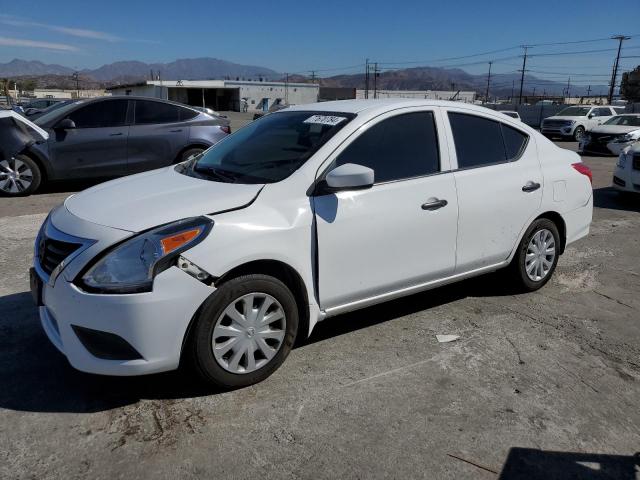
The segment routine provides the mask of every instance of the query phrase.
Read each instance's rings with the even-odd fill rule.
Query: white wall
[[[262,110],[262,101],[264,98],[268,99],[268,104],[267,108],[271,106],[279,100],[290,105],[297,105],[313,103],[318,101],[319,86],[315,84],[290,84],[286,87],[283,83],[275,82],[258,82],[251,84],[240,82],[226,81],[225,85],[229,87],[238,86],[240,91],[239,95],[240,99],[248,98],[248,111],[257,111]]]
[[[469,103],[473,103],[476,98],[476,93],[471,91],[460,91],[459,93],[456,91],[436,91],[432,90],[416,91],[392,90],[377,90],[377,98],[408,98],[421,99],[444,100],[448,100],[458,93],[455,100]],[[365,90],[356,90],[356,99],[365,99]],[[368,98],[373,100],[373,90],[370,88]]]

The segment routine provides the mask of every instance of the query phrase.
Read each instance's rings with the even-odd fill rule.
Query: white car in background
[[[556,137],[571,138],[576,141],[580,142],[586,131],[603,123],[618,113],[613,107],[607,106],[590,106],[571,106],[564,109],[552,116],[546,118],[542,121],[540,129],[542,134],[550,138]]]
[[[619,156],[613,175],[613,187],[620,192],[625,193],[640,193],[640,142],[636,142],[624,150]]]
[[[580,150],[586,153],[588,152],[619,155],[626,148],[640,139],[640,114],[625,114],[614,116],[599,126],[592,129],[585,134],[580,144]]]
[[[521,117],[519,115],[517,111],[511,111],[503,110],[499,112],[501,113],[517,120],[521,121]]]
[[[36,239],[31,285],[45,333],[77,370],[110,375],[136,375],[176,369],[183,358],[207,381],[223,387],[241,387],[266,379],[285,360],[297,338],[307,338],[317,322],[336,315],[503,268],[509,272],[512,284],[527,292],[539,289],[549,280],[566,246],[588,234],[592,216],[591,173],[576,153],[559,148],[530,127],[493,110],[455,102],[389,99],[328,102],[287,108],[254,121],[202,153],[182,163],[105,183],[72,196],[49,214]]]

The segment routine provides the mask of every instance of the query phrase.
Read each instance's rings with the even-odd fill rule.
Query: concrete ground
[[[640,320],[640,200],[622,200],[609,188],[614,157],[584,157],[594,172],[595,209],[591,235],[566,249],[552,280],[536,294],[514,295],[494,274],[331,319],[318,325],[307,344],[294,350],[276,374],[257,386],[226,393],[203,390],[181,372],[138,378],[112,378],[88,375],[74,371],[43,335],[28,290],[27,274],[34,236],[47,211],[66,196],[65,186],[21,200],[0,199],[0,415],[0,478],[259,478],[546,479],[553,478],[640,479]],[[460,334],[457,342],[438,344],[435,334]]]

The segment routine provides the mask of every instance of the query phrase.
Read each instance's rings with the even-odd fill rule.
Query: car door
[[[595,113],[594,121],[595,119],[597,125],[601,125],[611,118],[612,115],[611,110],[609,107],[599,107],[594,109]]]
[[[455,266],[455,246],[457,223],[457,203],[454,177],[449,171],[449,159],[442,132],[438,127],[440,114],[439,109],[401,109],[376,118],[361,127],[331,155],[321,176],[335,167],[348,163],[363,165],[374,169],[375,183],[370,189],[342,192],[315,196],[312,200],[316,219],[318,266],[318,289],[321,308],[332,309],[417,285],[451,275]]]
[[[127,138],[129,128],[126,121],[127,115],[128,101],[123,99],[104,99],[88,103],[70,112],[66,117],[74,122],[75,128],[68,129],[52,128],[49,139],[49,150],[56,176],[60,178],[79,178],[117,176],[125,174],[127,162],[126,156]]]
[[[129,133],[127,152],[128,152],[128,173],[134,173],[167,166],[174,162],[180,150],[186,146],[189,136],[189,126],[181,122],[181,110],[185,110],[191,115],[191,111],[169,103],[150,100],[144,100],[136,99],[134,117]]]
[[[526,227],[541,204],[543,178],[534,140],[524,131],[511,124],[504,123],[491,116],[463,109],[449,108],[447,114],[452,142],[451,149],[455,151],[456,167],[454,175],[457,187],[459,216],[458,225],[456,274],[497,264],[506,260],[517,243],[521,232]]]

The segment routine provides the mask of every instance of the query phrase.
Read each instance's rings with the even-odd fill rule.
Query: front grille
[[[611,154],[606,145],[595,139],[592,136],[590,142],[584,146],[583,150],[591,152],[606,154]]]
[[[632,166],[634,170],[640,170],[640,154],[636,154],[638,153],[634,154],[633,159]]]
[[[598,143],[605,144],[609,142],[617,136],[615,135],[599,133],[592,133],[594,132],[590,133],[591,141],[595,143],[597,142]]]
[[[546,127],[561,127],[570,125],[571,124],[564,120],[544,120],[543,123],[543,128]]]
[[[38,244],[38,261],[43,271],[50,275],[61,262],[83,245],[79,243],[66,242],[49,238],[47,238],[43,233]]]

